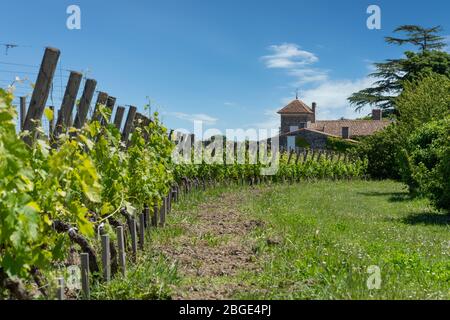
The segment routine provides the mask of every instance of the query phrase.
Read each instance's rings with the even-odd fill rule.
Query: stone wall
[[[297,137],[301,137],[302,138],[309,144],[310,148],[317,149],[326,149],[327,145],[327,136],[323,134],[317,132],[305,130],[302,130],[293,135]],[[280,137],[280,142],[279,142],[281,147],[287,148],[287,136],[282,136],[284,137]]]
[[[304,114],[302,115],[282,115],[281,118],[281,133],[285,133],[290,132],[290,127],[293,126],[298,126],[300,129],[300,124],[309,122],[313,120],[313,115],[311,114]]]

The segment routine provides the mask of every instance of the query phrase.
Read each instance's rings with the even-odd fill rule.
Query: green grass
[[[249,215],[260,218],[268,223],[267,227],[258,230],[254,236],[259,238],[259,254],[264,256],[264,272],[254,276],[247,281],[256,283],[257,290],[240,294],[236,297],[250,299],[433,299],[450,299],[450,217],[434,213],[424,200],[414,200],[409,198],[401,184],[389,181],[377,182],[323,182],[289,186],[278,186],[268,189],[264,196],[251,199],[245,209]],[[369,276],[366,269],[373,264],[381,269],[381,288],[369,290],[366,283]],[[268,247],[266,239],[274,237],[282,239],[281,244]]]
[[[344,181],[338,182],[322,181],[289,185],[260,186],[260,192],[253,192],[250,187],[221,187],[203,192],[195,192],[175,205],[164,229],[152,230],[148,235],[146,253],[140,253],[138,264],[130,268],[126,278],[116,277],[110,284],[96,287],[92,296],[99,299],[170,299],[175,290],[181,286],[201,284],[212,287],[239,286],[232,298],[251,299],[450,299],[450,216],[434,212],[424,199],[410,199],[402,184],[390,181]],[[154,248],[155,244],[168,244],[172,238],[186,237],[185,227],[194,228],[198,222],[194,214],[200,204],[213,202],[225,192],[233,192],[246,195],[247,202],[233,204],[249,220],[264,221],[264,225],[251,232],[242,241],[251,240],[261,272],[256,273],[243,270],[232,276],[202,277],[185,277],[178,272],[177,265],[160,255]],[[380,289],[367,289],[368,266],[379,266],[381,274]],[[225,237],[207,233],[189,241],[206,241],[212,248],[229,240]]]

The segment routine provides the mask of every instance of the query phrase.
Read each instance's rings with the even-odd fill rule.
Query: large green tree
[[[450,78],[450,54],[441,50],[446,46],[445,39],[438,34],[443,31],[441,27],[424,28],[420,26],[408,25],[403,25],[394,30],[395,33],[406,33],[404,38],[386,37],[386,43],[402,45],[409,44],[418,48],[418,51],[405,51],[405,58],[395,59],[389,59],[383,62],[374,64],[376,71],[368,75],[375,80],[372,86],[355,93],[348,98],[349,102],[359,111],[366,106],[378,107],[387,111],[393,112],[396,108],[396,98],[402,91],[406,82],[413,81],[427,74],[436,73],[444,75]]]

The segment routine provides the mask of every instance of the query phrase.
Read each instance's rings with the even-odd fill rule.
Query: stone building
[[[277,113],[281,115],[280,140],[280,147],[291,149],[297,147],[306,147],[322,149],[326,149],[329,138],[339,138],[354,141],[360,137],[371,135],[389,125],[392,121],[382,119],[382,111],[379,109],[372,110],[372,120],[316,120],[317,104],[313,102],[311,108],[299,99],[295,99]]]

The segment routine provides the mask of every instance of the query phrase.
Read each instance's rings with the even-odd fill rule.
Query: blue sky
[[[296,87],[300,89],[300,98],[310,105],[315,100],[318,104],[318,119],[354,118],[362,115],[354,112],[345,100],[351,93],[370,85],[370,62],[401,56],[404,49],[384,44],[384,37],[400,24],[441,25],[445,28],[444,35],[450,34],[449,12],[450,3],[445,0],[413,1],[325,1],[249,0],[79,1],[32,1],[14,0],[3,4],[0,22],[0,43],[13,43],[21,45],[5,54],[4,47],[0,47],[0,85],[4,86],[17,75],[35,81],[36,66],[40,63],[45,45],[56,47],[62,51],[52,96],[54,104],[58,105],[69,69],[87,72],[87,76],[98,80],[98,89],[116,96],[119,104],[143,107],[148,96],[168,127],[192,129],[192,120],[197,119],[204,120],[207,127],[225,128],[275,128],[279,126],[279,119],[275,112],[295,96]],[[66,8],[73,3],[81,8],[81,30],[66,29]],[[369,30],[366,26],[367,6],[375,4],[381,7],[381,30]],[[19,84],[17,90],[19,95],[29,91],[27,84]]]

